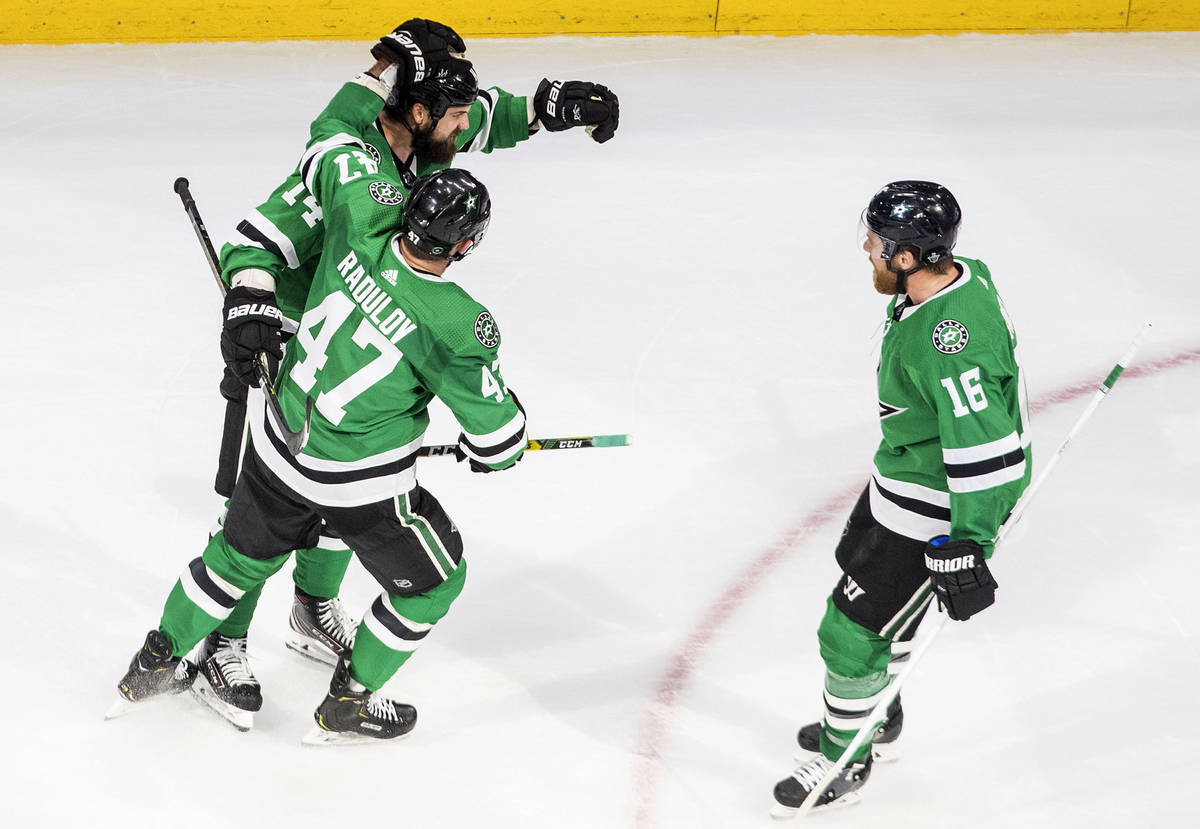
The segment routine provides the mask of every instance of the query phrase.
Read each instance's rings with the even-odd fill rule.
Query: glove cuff
[[[276,292],[276,278],[265,270],[253,268],[245,268],[234,274],[231,284],[231,288],[244,287],[260,290],[264,290],[272,293]]]

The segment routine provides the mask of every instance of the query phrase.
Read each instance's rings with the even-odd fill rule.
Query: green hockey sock
[[[299,590],[318,599],[327,600],[337,596],[353,553],[347,548],[333,549],[321,547],[296,551],[296,558],[293,579],[296,586]]]
[[[253,589],[260,589],[263,582],[282,567],[287,558],[287,554],[268,559],[253,559],[234,550],[225,540],[224,532],[220,531],[211,538],[202,556],[189,563],[168,596],[159,627],[172,644],[174,656],[183,656],[231,615],[239,600]]]
[[[230,614],[216,629],[219,633],[232,638],[237,638],[246,636],[264,585],[260,584],[247,591],[238,602]]]
[[[859,729],[870,725],[868,714],[875,706],[879,694],[887,688],[890,678],[886,670],[864,677],[846,677],[827,671],[825,681],[826,714],[823,720],[820,742],[821,751],[828,759],[836,761],[858,734]],[[850,758],[851,762],[862,760],[872,750],[869,739]]]
[[[407,660],[423,641],[431,629],[446,613],[463,588],[466,574],[466,564],[464,559],[446,581],[422,594],[404,597],[380,594],[365,615],[357,630],[350,666],[351,677],[372,691],[380,689]]]

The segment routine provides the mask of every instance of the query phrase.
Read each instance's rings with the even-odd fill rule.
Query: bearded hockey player
[[[498,88],[480,89],[462,40],[450,27],[425,19],[408,20],[372,48],[378,96],[337,95],[326,110],[330,117],[356,122],[366,119],[359,149],[370,159],[361,169],[379,177],[379,193],[403,214],[408,191],[419,177],[449,167],[457,153],[512,148],[540,130],[557,131],[583,125],[599,144],[614,137],[620,115],[616,96],[602,85],[578,81],[542,81],[533,97],[518,97]],[[241,364],[242,374],[228,368],[221,390],[229,402],[217,491],[228,496],[240,462],[247,386],[257,385],[251,358],[260,351],[277,357],[283,340],[294,333],[308,296],[325,237],[324,212],[299,166],[270,197],[238,224],[235,238],[221,250],[222,277],[232,287],[226,309],[252,303],[261,293],[274,294],[282,313],[281,319],[253,313],[224,335],[222,349],[228,364]],[[323,530],[315,548],[296,551],[295,594],[286,644],[294,651],[332,666],[352,645],[356,622],[346,614],[337,595],[352,553],[343,540]],[[231,711],[241,724],[262,704],[261,689],[247,658],[247,633],[261,590],[249,591],[197,654],[202,674],[196,685],[201,697],[223,713]]]
[[[887,310],[877,378],[882,440],[875,455],[873,476],[853,509],[835,554],[842,571],[817,632],[825,668],[824,719],[799,730],[800,748],[815,754],[775,787],[775,816],[788,817],[803,803],[859,731],[889,682],[889,662],[906,658],[916,626],[934,595],[951,619],[967,620],[993,603],[997,586],[988,566],[998,529],[1030,481],[1031,464],[1024,385],[1018,360],[1016,334],[984,263],[952,254],[961,218],[959,204],[945,187],[926,181],[901,181],[887,185],[873,197],[862,217],[863,248],[870,257],[876,291],[893,296]],[[869,776],[880,745],[891,746],[899,735],[903,714],[898,697],[873,737],[876,751],[868,741],[820,797],[817,809],[853,802]]]
[[[299,456],[288,451],[258,392],[250,404],[251,439],[224,524],[199,558],[190,563],[168,597],[158,629],[150,631],[118,689],[132,702],[187,688],[189,671],[184,655],[223,621],[244,593],[257,588],[284,563],[292,550],[311,546],[324,525],[344,539],[383,588],[357,628],[352,656],[341,654],[326,698],[318,708],[312,742],[399,737],[415,726],[416,708],[384,697],[377,692],[418,647],[461,592],[466,573],[461,535],[435,497],[416,482],[415,462],[429,418],[426,407],[435,395],[449,407],[463,428],[459,447],[475,472],[508,469],[520,459],[526,444],[524,413],[501,377],[498,354],[500,332],[490,314],[444,273],[482,240],[491,216],[488,190],[465,170],[445,170],[420,179],[411,193],[404,229],[384,177],[368,171],[370,157],[346,134],[330,144],[320,128],[337,123],[318,119],[306,164],[306,182],[325,210],[326,246],[296,336],[289,342],[279,372],[278,393],[288,420],[303,418],[306,396],[316,398],[309,439]]]

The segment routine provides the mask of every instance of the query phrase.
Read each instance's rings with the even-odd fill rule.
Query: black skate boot
[[[887,719],[877,728],[872,741],[872,755],[877,762],[892,762],[900,757],[895,743],[902,731],[904,717],[899,694],[887,708]],[[797,763],[802,759],[802,753],[820,753],[820,742],[821,722],[804,725],[798,732],[797,739],[801,751],[797,753]]]
[[[796,769],[790,777],[779,782],[774,789],[775,806],[771,813],[774,818],[790,818],[835,764],[820,753]],[[848,764],[825,790],[813,808],[822,810],[856,804],[860,799],[856,792],[869,778],[873,760],[869,753],[865,759]]]
[[[199,677],[191,689],[195,696],[240,730],[247,731],[253,727],[253,712],[260,710],[262,703],[261,687],[251,669],[246,651],[247,637],[228,637],[214,631],[204,642],[199,653]]]
[[[189,688],[197,676],[197,667],[186,659],[172,656],[172,645],[160,630],[155,629],[148,632],[144,645],[134,656],[127,672],[118,684],[119,698],[106,714],[105,718],[110,719],[119,716],[127,711],[130,703],[138,702],[158,696],[179,693]]]
[[[361,742],[372,739],[392,739],[409,733],[415,725],[417,717],[416,709],[410,705],[399,703],[365,689],[350,677],[347,656],[338,660],[327,696],[313,714],[317,724],[302,741],[307,744],[318,745],[333,743]]]
[[[287,647],[309,658],[332,667],[337,665],[339,657],[352,649],[358,623],[346,614],[338,597],[324,600],[308,595],[297,588],[289,623],[291,629],[285,641]]]

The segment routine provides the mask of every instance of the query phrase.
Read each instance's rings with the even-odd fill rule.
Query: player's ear
[[[914,268],[917,264],[916,258],[912,251],[904,249],[893,254],[892,261],[895,268],[902,271],[906,271]]]

